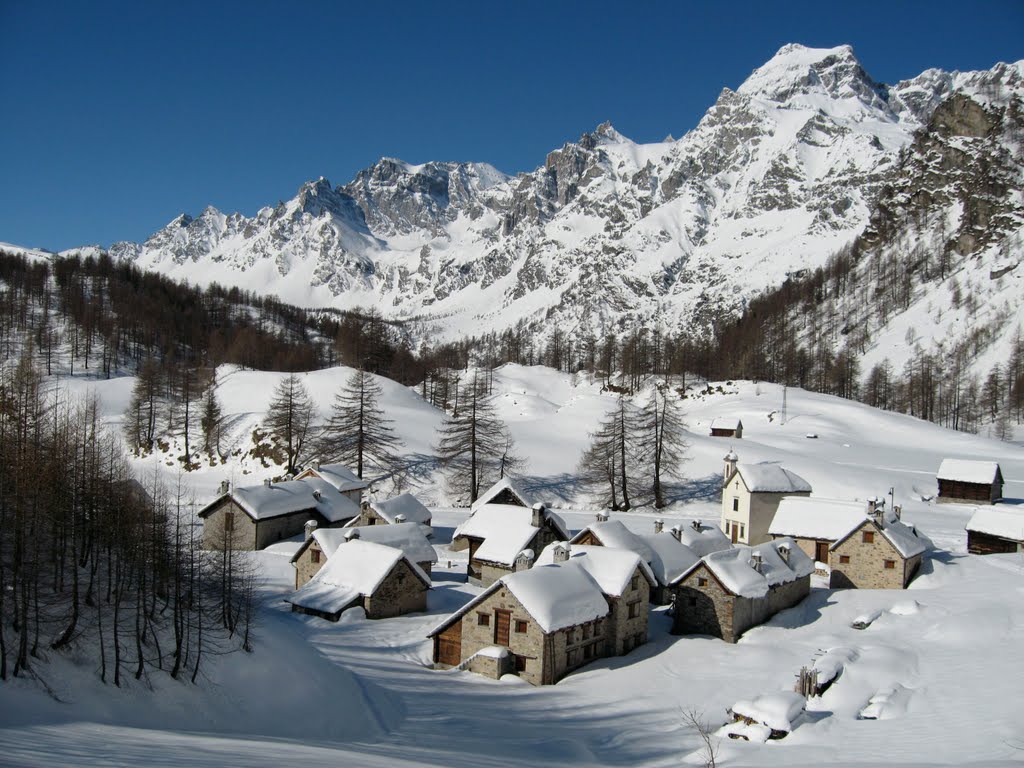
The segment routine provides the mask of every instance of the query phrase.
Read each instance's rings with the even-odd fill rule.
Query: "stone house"
[[[336,552],[310,580],[285,600],[292,605],[292,611],[316,616],[336,622],[345,610],[358,606],[363,608],[368,619],[386,618],[418,611],[425,611],[427,591],[431,588],[431,579],[399,549],[356,539],[343,544],[344,556]]]
[[[399,549],[427,575],[431,574],[433,564],[437,562],[436,551],[424,535],[420,526],[415,523],[397,523],[392,525],[357,528],[319,528],[309,520],[306,539],[290,560],[295,570],[295,590],[309,581],[345,543],[355,540],[366,541]]]
[[[743,426],[740,419],[733,417],[719,417],[712,420],[710,427],[710,436],[717,437],[727,437],[741,439],[743,431]]]
[[[707,555],[672,584],[675,593],[673,634],[710,634],[733,644],[749,628],[763,623],[780,611],[796,605],[809,594],[813,563],[791,540],[781,539],[753,547],[741,546]]]
[[[812,490],[810,484],[800,476],[776,464],[770,463],[751,464],[739,463],[737,455],[731,451],[726,455],[722,495],[721,528],[734,544],[757,545],[771,540],[768,531],[782,497],[798,495],[809,496]]]
[[[706,524],[699,519],[688,522],[689,524],[673,527],[670,532],[699,557],[703,557],[714,552],[731,548],[733,544],[720,527]]]
[[[343,526],[359,513],[358,506],[323,480],[310,478],[276,483],[266,479],[262,485],[230,488],[226,482],[221,484],[221,495],[198,512],[198,516],[203,522],[203,548],[215,550],[225,547],[236,550],[258,550],[278,541],[303,533],[307,521],[312,520],[320,527]]]
[[[313,461],[309,466],[296,475],[296,480],[315,478],[330,484],[340,493],[347,497],[357,505],[361,502],[363,490],[369,486],[368,482],[358,477],[351,469],[341,463],[322,464],[318,461]]]
[[[927,548],[927,541],[912,527],[904,525],[895,514],[886,515],[883,509],[879,507],[869,510],[856,526],[831,546],[829,554],[830,576],[830,588],[902,589],[907,586],[919,569],[923,554]]]
[[[429,509],[417,500],[412,494],[406,493],[382,501],[362,502],[358,516],[348,523],[348,527],[358,527],[380,525],[386,525],[405,522],[414,523],[423,526],[425,535],[431,536],[433,532],[431,528],[432,514]]]
[[[938,492],[937,499],[938,503],[983,503],[994,504],[1001,499],[1004,481],[999,464],[995,462],[954,459],[943,459],[937,474]]]
[[[974,554],[1010,553],[1024,551],[1024,511],[1014,507],[996,505],[994,506],[977,508],[966,526],[968,552]]]
[[[534,502],[525,494],[516,485],[510,478],[506,477],[499,480],[486,491],[481,494],[472,505],[473,510],[487,504],[494,504],[527,507],[532,507]]]
[[[871,507],[871,503],[818,497],[803,497],[794,496],[783,498],[769,528],[769,534],[774,539],[791,537],[806,555],[827,568],[830,547],[862,522]]]
[[[541,503],[529,508],[510,505],[486,504],[478,508],[454,532],[452,549],[469,549],[468,578],[470,583],[485,587],[515,570],[517,559],[521,554],[528,560],[550,543],[567,540],[569,536],[563,520]]]
[[[664,531],[663,521],[655,521],[653,534],[638,534],[628,529],[619,520],[609,520],[606,514],[600,513],[598,520],[580,531],[570,542],[574,547],[586,546],[620,548],[634,552],[650,567],[655,579],[651,592],[651,602],[658,604],[669,604],[673,592],[669,588],[669,584],[701,558],[697,553],[681,541],[682,528],[674,528],[670,531]],[[724,540],[726,548],[731,546],[719,530],[718,535]]]
[[[553,684],[573,670],[597,658],[627,653],[647,640],[649,572],[636,554],[618,550],[575,551],[563,542],[543,551],[544,564],[503,576],[480,595],[432,630],[434,665],[439,668],[459,667],[495,678],[512,672],[534,685]]]

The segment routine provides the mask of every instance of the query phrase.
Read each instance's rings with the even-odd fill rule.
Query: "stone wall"
[[[630,585],[619,598],[609,598],[610,609],[607,634],[608,648],[604,655],[622,655],[647,642],[650,593],[650,585],[638,566],[634,573],[633,579],[638,585],[634,588]],[[635,610],[637,615],[633,618],[629,618],[630,604],[638,606]]]
[[[673,634],[703,634],[719,637],[729,642],[735,642],[733,630],[733,609],[734,597],[726,590],[702,563],[675,588],[675,615],[673,629]],[[707,580],[701,587],[700,579]]]
[[[545,653],[546,643],[545,635],[541,628],[509,590],[503,587],[496,590],[481,603],[471,609],[460,619],[462,623],[461,638],[461,659],[467,659],[485,647],[496,644],[496,610],[507,610],[511,612],[508,649],[513,653],[524,658],[525,668],[516,674],[535,685],[551,682],[551,668],[545,669],[550,655]],[[526,633],[516,632],[516,620],[527,622]],[[478,617],[482,614],[487,616],[487,625],[482,625]]]
[[[328,522],[318,513],[312,510],[303,510],[303,511],[288,515],[284,515],[257,521],[256,526],[256,549],[263,549],[273,543],[304,533],[305,523],[309,520],[315,520],[319,527],[329,527]]]
[[[257,548],[256,522],[228,496],[223,498],[203,519],[203,548],[209,550],[222,550],[226,542],[228,549],[241,550],[252,550]],[[227,512],[233,512],[233,530],[229,532],[223,530]]]
[[[830,565],[831,569],[830,588],[903,589],[920,563],[920,556],[912,558],[914,571],[909,570],[901,555],[870,519],[865,522],[830,552]],[[864,532],[873,533],[873,542],[864,541]],[[886,559],[894,562],[893,568],[885,568]],[[844,557],[850,558],[848,563],[841,562]]]
[[[413,612],[425,612],[428,588],[403,558],[396,564],[371,596],[365,597],[363,603],[368,619],[387,618]]]
[[[296,560],[293,564],[295,568],[295,588],[298,589],[309,581],[323,566],[326,563],[327,557],[321,550],[319,545],[314,539]],[[320,557],[320,562],[313,562],[313,552],[319,553]]]
[[[733,610],[732,643],[750,628],[762,624],[777,613],[800,603],[810,592],[810,577],[806,576],[800,579],[771,587],[767,595],[761,598],[736,597]]]
[[[514,572],[513,567],[481,561],[475,561],[481,575],[479,579],[470,577],[469,582],[477,586],[483,587],[487,587],[497,581],[501,578]]]

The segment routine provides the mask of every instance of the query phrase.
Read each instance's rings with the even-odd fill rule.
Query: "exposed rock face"
[[[989,138],[1006,110],[1020,109],[1022,65],[1000,65],[988,72],[960,74],[933,70],[891,87],[873,81],[847,46],[818,50],[788,45],[735,90],[725,89],[696,128],[679,139],[646,145],[632,143],[607,123],[552,152],[537,170],[509,178],[484,163],[431,163],[417,166],[385,158],[336,189],[323,179],[304,185],[293,200],[248,217],[208,209],[195,219],[180,216],[141,245],[118,243],[110,253],[178,276],[271,292],[300,305],[377,306],[388,317],[423,319],[432,333],[451,337],[507,328],[522,320],[547,328],[555,323],[572,337],[641,325],[705,331],[720,315],[738,312],[753,293],[781,282],[787,275],[816,267],[863,231],[880,199],[899,206],[925,195],[957,195],[979,227],[1004,214],[1008,179],[988,173],[992,187],[980,198],[923,184],[913,191],[893,184],[895,173],[938,152],[940,163],[922,160],[919,172],[933,180],[952,170],[965,174],[981,155],[957,156],[961,143]],[[981,95],[995,83],[1012,97],[998,109]],[[985,162],[1002,168],[1006,160],[995,148],[984,154]],[[975,231],[959,247],[971,249],[983,237]]]

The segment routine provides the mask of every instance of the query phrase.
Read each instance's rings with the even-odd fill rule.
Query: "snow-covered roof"
[[[701,556],[688,546],[682,543],[669,532],[640,535],[640,537],[652,551],[653,556],[650,562],[650,566],[659,584],[666,585],[691,568],[698,562]]]
[[[510,478],[506,477],[499,480],[486,491],[481,494],[471,506],[474,510],[488,503],[504,491],[508,491],[521,502],[523,506],[528,508],[532,506],[532,503],[526,495],[520,490]]]
[[[477,559],[511,566],[519,552],[528,547],[539,529],[532,525],[533,509],[513,505],[485,504],[474,511],[472,515],[455,530],[453,538],[464,536],[484,539],[476,553]],[[545,519],[549,520],[561,538],[568,539],[568,532],[561,517],[545,508],[544,513]]]
[[[687,525],[678,526],[672,530],[678,530],[681,543],[688,547],[701,558],[711,553],[732,548],[732,543],[729,537],[716,525],[708,525],[696,520]]]
[[[326,482],[317,478],[309,478],[298,480],[233,488],[228,495],[254,520],[262,520],[303,511],[316,511],[330,523],[345,521],[359,514],[358,506]],[[211,509],[212,503],[203,510]]]
[[[638,567],[652,585],[657,583],[655,576],[648,564],[642,560],[638,554],[629,550],[603,546],[572,545],[563,542],[549,544],[542,552],[536,560],[535,566],[555,564],[554,556],[556,548],[568,546],[570,551],[569,562],[582,567],[598,584],[604,594],[613,597],[620,597],[627,589]]]
[[[332,613],[342,610],[361,596],[371,596],[399,561],[404,559],[413,572],[429,587],[431,582],[427,575],[399,549],[371,542],[356,540],[345,543],[342,557],[337,551],[309,582],[286,599],[289,603],[308,609]]]
[[[591,524],[582,530],[572,539],[573,544],[583,538],[588,532],[604,546],[630,550],[638,554],[645,562],[650,563],[655,554],[646,541],[637,534],[630,530],[620,520],[608,520]]]
[[[937,479],[955,481],[967,483],[991,485],[1001,475],[999,464],[995,462],[955,459],[943,459],[937,474]]]
[[[607,616],[609,607],[604,594],[597,581],[582,567],[576,564],[563,563],[555,565],[541,565],[503,577],[500,581],[515,596],[544,632],[548,633]]]
[[[360,479],[352,470],[342,463],[334,463],[309,466],[304,472],[311,472],[330,484],[340,492],[367,488],[368,484],[365,480]]]
[[[382,501],[371,502],[370,506],[384,519],[391,523],[395,523],[395,518],[399,515],[403,515],[406,521],[428,525],[431,521],[431,512],[411,494],[405,493],[396,497]]]
[[[966,530],[995,536],[1006,539],[1017,541],[1024,541],[1024,510],[1007,506],[994,505],[978,507],[966,525]]]
[[[787,497],[781,500],[768,532],[772,535],[835,541],[844,537],[863,522],[867,513],[867,506],[865,502],[813,497]]]
[[[399,549],[412,561],[416,563],[428,562],[433,563],[437,562],[437,553],[424,534],[421,524],[411,522],[405,522],[388,525],[379,525],[340,529],[345,537],[349,539],[375,543]]]
[[[736,715],[754,720],[765,725],[774,730],[788,732],[792,730],[794,720],[804,711],[806,703],[804,697],[798,693],[791,691],[780,691],[772,693],[763,694],[751,700],[742,700],[737,702],[731,707],[731,711]]]
[[[700,561],[708,568],[727,590],[738,596],[749,598],[765,597],[771,587],[811,575],[814,571],[814,563],[791,539],[783,538],[752,547],[742,546],[709,554]],[[788,560],[779,553],[780,546],[789,548]],[[755,554],[761,557],[760,568],[755,567]],[[680,577],[677,582],[696,569],[696,565]]]
[[[736,430],[740,429],[742,425],[740,419],[735,417],[717,417],[712,420],[710,427],[711,429]]]
[[[926,550],[930,542],[911,528],[902,523],[892,512],[886,512],[882,517],[881,523],[868,523],[880,530],[882,534],[892,545],[903,558],[910,558],[922,553]],[[870,520],[865,513],[861,520],[830,546],[830,550],[836,549],[851,534],[857,530],[866,522]]]
[[[738,463],[736,469],[750,492],[790,493],[811,492],[812,488],[808,482],[798,475],[774,463]]]

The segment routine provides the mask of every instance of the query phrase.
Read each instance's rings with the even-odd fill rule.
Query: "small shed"
[[[1014,507],[1002,505],[977,508],[967,524],[967,547],[969,553],[982,555],[1002,553],[1011,553],[1024,551],[1024,510]]]
[[[316,616],[336,622],[345,610],[357,606],[363,607],[368,619],[386,618],[426,609],[426,595],[431,586],[431,579],[399,549],[370,542],[355,540],[344,544],[344,556],[335,553],[312,579],[286,599],[293,611]]]
[[[712,420],[710,428],[710,436],[715,437],[728,437],[742,439],[743,427],[742,423],[739,418],[731,417],[719,417]]]
[[[999,464],[995,462],[957,459],[944,459],[937,474],[938,492],[937,500],[941,503],[983,503],[994,504],[1001,499],[1004,481]]]

